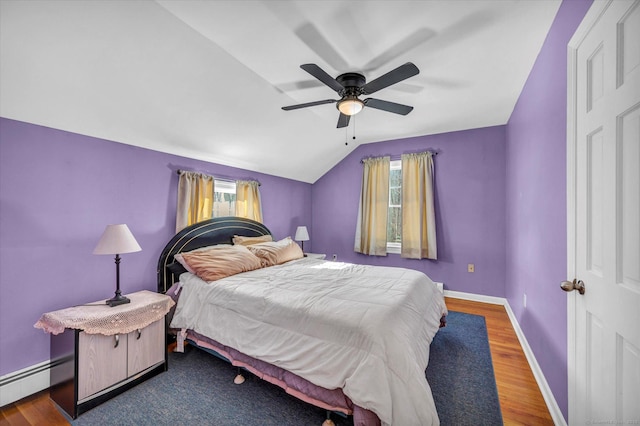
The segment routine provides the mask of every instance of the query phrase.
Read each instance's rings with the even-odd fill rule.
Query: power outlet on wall
[[[469,263],[468,266],[468,272],[472,273],[475,272],[475,265],[473,263]]]

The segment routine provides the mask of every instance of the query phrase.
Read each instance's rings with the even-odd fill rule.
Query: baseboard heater
[[[0,406],[4,406],[43,390],[49,388],[50,384],[50,369],[59,364],[63,360],[53,361],[49,360],[34,365],[0,377]]]

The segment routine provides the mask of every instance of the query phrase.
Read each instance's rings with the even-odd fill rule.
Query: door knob
[[[581,280],[575,279],[572,281],[563,281],[560,285],[563,291],[570,292],[576,289],[582,296],[585,292],[585,285],[583,281]]]

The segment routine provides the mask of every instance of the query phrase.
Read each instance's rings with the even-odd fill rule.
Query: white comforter
[[[244,353],[295,373],[315,384],[329,389],[340,388],[356,404],[376,413],[384,425],[435,425],[439,423],[431,391],[425,377],[430,344],[439,327],[441,316],[446,313],[443,296],[431,280],[423,273],[407,269],[358,265],[304,258],[281,265],[243,273],[208,284],[188,272],[179,278],[184,286],[170,327],[191,329]]]

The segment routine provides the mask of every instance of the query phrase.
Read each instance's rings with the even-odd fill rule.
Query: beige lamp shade
[[[309,234],[306,226],[298,226],[295,235],[294,240],[299,241],[307,241],[311,238],[309,238]]]
[[[98,243],[93,252],[93,254],[99,255],[108,254],[118,254],[142,251],[140,246],[129,229],[126,224],[117,224],[115,225],[107,225]]]

